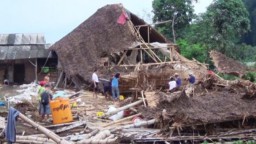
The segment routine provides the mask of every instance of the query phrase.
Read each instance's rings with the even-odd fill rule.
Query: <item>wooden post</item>
[[[51,131],[40,125],[31,120],[21,113],[19,113],[19,117],[26,122],[30,124],[34,127],[38,129],[39,131],[43,133],[48,137],[52,139],[52,140],[58,144],[72,144],[72,142],[69,142],[62,138],[57,135]]]
[[[104,128],[115,124],[120,123],[127,120],[131,119],[137,116],[140,116],[142,114],[140,113],[133,115],[125,118],[114,121],[107,124],[103,126]]]
[[[173,49],[172,51],[173,47],[174,46],[170,46],[170,60],[172,63],[173,59]]]
[[[140,50],[140,56],[142,65],[143,63],[143,59],[142,50]]]
[[[38,82],[37,67],[38,69],[37,57],[35,60],[35,81]]]
[[[121,111],[129,108],[137,105],[143,103],[143,100],[138,100],[140,101],[137,101],[133,103],[127,105],[119,108],[114,111],[110,112],[111,113],[106,113],[105,116],[110,116],[115,114]]]
[[[54,89],[58,88],[59,83],[60,83],[62,76],[63,78],[63,74],[64,72],[62,70],[59,76],[58,80],[54,88],[56,88]]]
[[[148,43],[150,43],[150,33],[149,35],[150,31],[150,26],[148,24],[147,28],[148,38]]]
[[[144,95],[144,91],[142,89],[141,93],[142,99],[145,107],[147,107],[146,102]]]

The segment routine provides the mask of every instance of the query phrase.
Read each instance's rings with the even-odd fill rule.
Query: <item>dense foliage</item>
[[[154,22],[172,20],[172,22],[170,23],[163,24],[159,26],[156,26],[157,29],[167,37],[174,40],[174,42],[176,37],[178,37],[179,38],[183,32],[184,28],[187,27],[192,20],[194,15],[193,12],[194,12],[191,0],[154,0],[152,5],[153,7],[153,11],[154,15],[153,20]]]
[[[172,20],[173,16],[177,16],[174,22],[174,30],[176,31],[177,43],[181,51],[181,54],[191,59],[194,58],[202,62],[210,62],[208,54],[209,50],[217,50],[233,58],[243,61],[256,61],[256,48],[254,47],[256,42],[256,1],[248,0],[214,0],[205,13],[195,16],[193,12],[192,0],[153,0],[153,11],[155,15],[153,20],[156,21]],[[173,40],[173,30],[170,22],[169,24],[158,25],[156,28],[166,36],[172,40]]]

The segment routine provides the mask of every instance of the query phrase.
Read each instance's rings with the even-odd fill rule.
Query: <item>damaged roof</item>
[[[49,49],[50,45],[48,44],[46,44],[45,40],[44,35],[40,34],[0,34],[0,60],[12,60],[25,59],[42,58],[53,57],[53,55],[50,51]]]
[[[0,44],[1,46],[12,45],[24,45],[39,44],[43,44],[47,43],[45,41],[44,35],[40,34],[0,34]]]
[[[21,46],[0,46],[0,60],[10,60],[27,59],[41,58],[45,58],[49,57],[49,58],[53,57],[53,55],[49,49],[49,45],[23,45]]]
[[[91,72],[98,66],[100,62],[100,58],[109,56],[114,53],[122,52],[127,49],[139,42],[142,40],[134,33],[134,26],[143,25],[147,23],[135,15],[128,11],[120,4],[113,4],[111,5],[107,5],[99,9],[90,17],[71,32],[64,37],[53,45],[50,49],[52,49],[56,52],[61,63],[63,69],[67,75],[72,76],[78,76],[82,77],[87,80],[91,80]],[[167,41],[164,37],[153,28],[151,26],[149,35],[150,37],[150,42],[155,42],[166,43]],[[141,27],[139,31],[142,38],[147,42],[148,38],[147,31],[147,27]],[[127,15],[129,20],[120,25],[117,21],[122,15],[124,11]]]
[[[241,76],[245,74],[247,70],[247,67],[241,63],[240,62],[228,57],[221,53],[216,51],[211,51],[210,53],[210,57],[211,57],[214,64],[218,71],[222,73],[231,74],[238,76]]]

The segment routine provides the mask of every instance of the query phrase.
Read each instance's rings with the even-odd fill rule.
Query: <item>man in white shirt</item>
[[[168,81],[169,87],[169,92],[174,92],[176,87],[177,87],[177,85],[175,79],[172,77],[171,76],[169,83]]]
[[[98,85],[99,81],[97,73],[97,69],[95,69],[93,75],[92,73],[92,78],[94,89],[94,91],[93,96],[97,98]]]

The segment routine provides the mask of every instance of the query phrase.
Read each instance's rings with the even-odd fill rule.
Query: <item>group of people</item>
[[[169,87],[168,91],[171,93],[176,91],[179,90],[179,89],[182,85],[182,80],[177,72],[176,74],[175,72],[174,76],[171,76],[169,81],[168,83]],[[196,80],[195,76],[190,72],[188,76],[189,76],[187,79],[191,87],[193,87],[194,83],[195,85]]]
[[[114,100],[118,100],[120,95],[119,86],[120,73],[115,73],[117,74],[112,75],[109,81],[103,82],[102,81],[103,87],[103,92],[106,98],[108,99],[110,98],[109,94],[112,95],[112,99]],[[96,99],[97,98],[97,94],[99,91],[99,83],[100,83],[97,72],[97,69],[95,69],[93,74],[92,75],[92,80],[94,92],[93,95]]]
[[[45,118],[45,116],[47,116],[46,118],[49,119],[49,115],[51,114],[50,106],[50,102],[52,99],[52,93],[51,91],[52,87],[50,83],[50,79],[49,74],[44,77],[44,80],[39,82],[38,94],[39,108],[39,113],[41,116],[42,120],[46,119]]]

